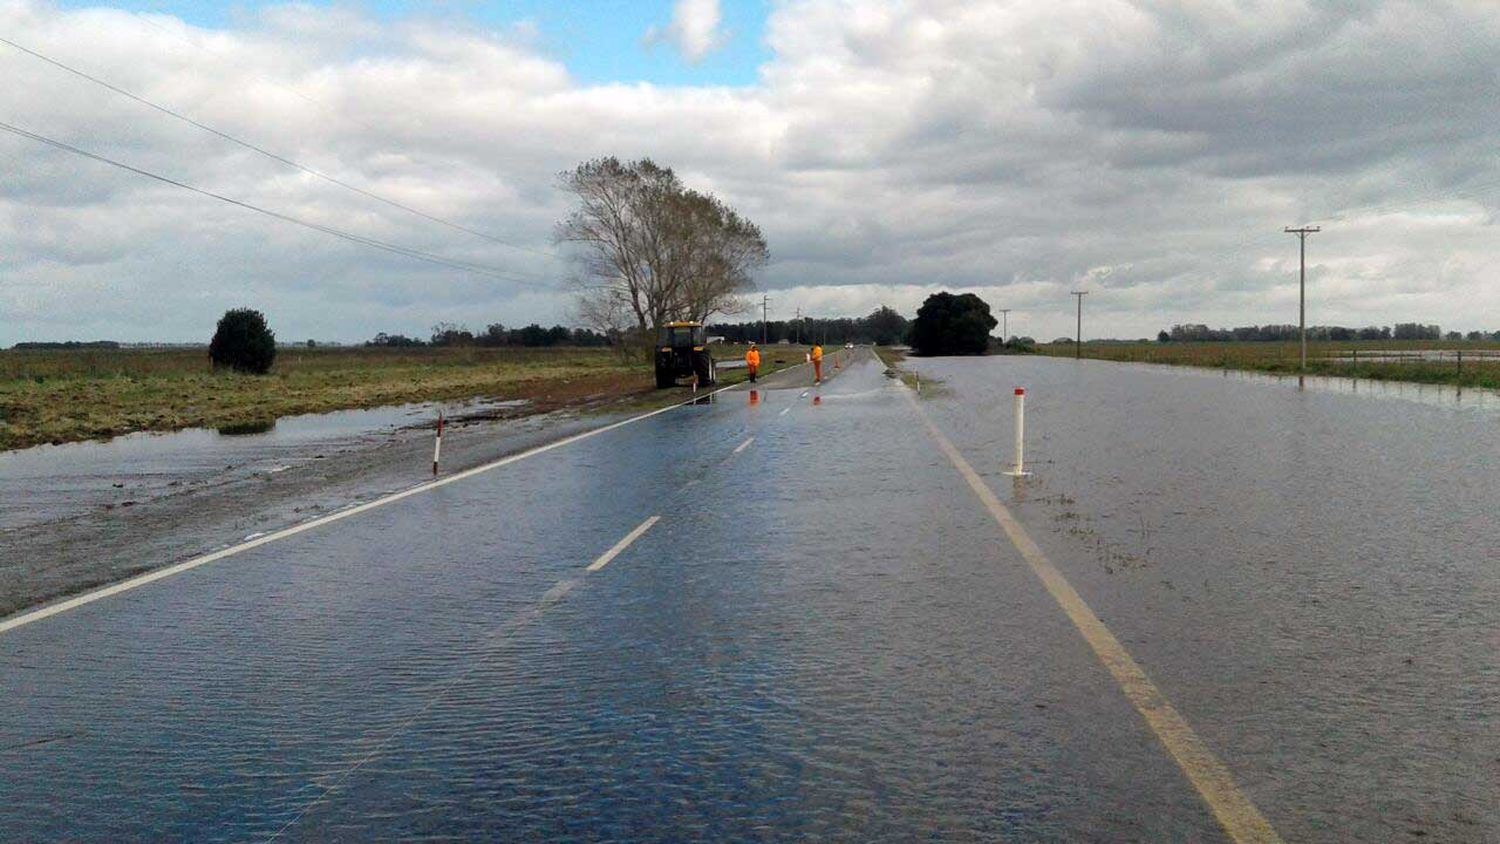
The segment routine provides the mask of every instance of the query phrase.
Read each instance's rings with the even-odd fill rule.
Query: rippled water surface
[[[824,837],[893,840],[1222,840],[1211,812],[925,433],[895,383],[864,364],[817,391],[735,391],[0,635],[0,838],[367,840],[373,838],[660,840]],[[994,358],[911,362],[944,389],[922,405],[1022,518],[1029,530],[1288,840],[1494,839],[1497,747],[1495,413],[1426,402],[1393,401],[1137,366]],[[1034,480],[1019,488],[999,474],[1010,450],[1010,388],[1028,386]],[[584,568],[650,515],[662,519],[600,572]]]

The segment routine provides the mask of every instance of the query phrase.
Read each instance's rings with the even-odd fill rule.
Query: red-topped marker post
[[[1014,393],[1014,428],[1015,432],[1014,461],[1013,470],[1004,474],[1019,478],[1031,475],[1024,468],[1024,412],[1025,392],[1024,388],[1016,387]]]

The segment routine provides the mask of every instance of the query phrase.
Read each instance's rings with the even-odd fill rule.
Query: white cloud
[[[664,27],[652,26],[643,37],[646,44],[669,43],[690,63],[696,64],[724,45],[728,36],[721,28],[721,13],[718,0],[676,0],[671,23]]]
[[[1309,318],[1316,323],[1438,322],[1451,329],[1500,329],[1500,240],[1495,237],[1500,135],[1500,17],[1487,2],[1193,3],[787,0],[774,7],[765,37],[773,55],[753,87],[584,86],[538,49],[535,31],[486,31],[453,22],[383,23],[344,10],[292,5],[220,31],[107,9],[64,11],[39,0],[0,0],[0,28],[9,38],[349,182],[532,250],[513,249],[414,217],[263,158],[0,45],[0,115],[19,126],[280,212],[468,261],[504,267],[524,283],[473,276],[352,245],[0,133],[0,343],[61,338],[202,339],[224,308],[247,303],[265,309],[283,338],[363,339],[379,331],[421,332],[436,321],[520,323],[566,319],[565,262],[549,256],[552,225],[568,211],[555,174],[595,155],[651,156],[738,207],[766,231],[774,261],[761,276],[776,315],[866,313],[885,302],[911,312],[928,291],[970,288],[1011,313],[1012,328],[1042,338],[1072,333],[1071,288],[1086,287],[1085,334],[1146,337],[1175,322],[1234,324],[1296,321],[1296,244],[1283,225],[1322,223],[1309,242]]]

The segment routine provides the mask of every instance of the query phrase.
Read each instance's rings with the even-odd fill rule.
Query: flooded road
[[[923,427],[930,417],[1222,765],[1285,840],[1494,840],[1500,833],[1499,535],[1493,521],[1498,414],[1483,406],[1381,399],[1163,368],[1032,358],[939,359],[907,362],[940,388],[916,408],[868,357],[819,390],[784,379],[643,419],[0,633],[0,838],[18,839],[358,840],[411,837],[628,839],[783,838],[1216,841],[1229,836],[1189,764],[1180,764]],[[1028,455],[1037,476],[1020,487],[1000,473],[1009,459],[1011,388],[1028,387]]]

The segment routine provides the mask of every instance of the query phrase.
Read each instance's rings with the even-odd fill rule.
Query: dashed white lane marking
[[[236,545],[169,566],[81,595],[0,621],[0,634],[70,610],[162,580],[252,549],[300,534],[455,482],[605,433],[632,423],[656,416],[701,400],[704,396],[691,399],[559,440],[358,505],[349,505],[328,515],[279,530]],[[740,385],[731,385],[706,394],[712,396]]]
[[[733,450],[732,454],[739,454],[751,445],[755,438],[753,436],[748,438]]]
[[[593,572],[598,571],[607,565],[641,536],[660,520],[661,516],[653,516],[648,518],[587,567],[586,571]]]
[[[945,455],[1051,595],[1188,778],[1233,841],[1279,844],[1281,838],[1238,785],[1229,770],[1215,755],[1044,553],[917,401],[909,388],[903,391],[941,452]]]
[[[781,410],[778,416],[783,416],[790,411],[791,407],[786,407]]]

